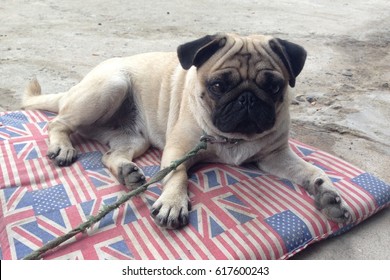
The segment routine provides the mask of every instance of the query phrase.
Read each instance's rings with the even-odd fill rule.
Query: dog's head
[[[197,40],[178,46],[178,58],[183,68],[187,70],[193,66],[197,68],[198,79],[202,90],[196,93],[204,106],[208,107],[210,122],[221,132],[236,135],[243,135],[251,138],[273,128],[278,117],[279,108],[289,99],[285,97],[288,86],[294,87],[296,78],[303,68],[306,57],[306,52],[301,46],[284,40],[260,35],[244,37],[228,34],[219,34],[206,36]]]

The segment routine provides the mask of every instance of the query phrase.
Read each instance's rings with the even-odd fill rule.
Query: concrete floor
[[[125,56],[148,51],[174,51],[178,44],[209,34],[222,31],[244,34],[255,33],[272,35],[301,44],[308,50],[309,55],[303,73],[299,76],[294,93],[298,101],[291,107],[293,119],[292,137],[343,158],[389,182],[390,150],[390,54],[390,5],[388,0],[325,1],[315,0],[250,1],[246,0],[183,1],[87,0],[82,1],[28,0],[1,0],[0,8],[0,111],[19,109],[19,98],[28,79],[37,75],[46,93],[66,90],[77,82],[94,66],[105,59],[116,56]],[[390,259],[390,211],[388,207],[345,234],[313,245],[297,255],[293,259]],[[308,98],[315,99],[314,103],[305,102]]]

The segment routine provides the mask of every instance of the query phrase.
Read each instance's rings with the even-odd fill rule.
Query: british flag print
[[[188,226],[179,230],[168,230],[158,227],[150,216],[150,207],[161,194],[161,184],[154,184],[143,193],[109,214],[85,233],[77,235],[55,250],[44,256],[45,259],[278,259],[287,258],[311,244],[327,237],[341,234],[390,204],[390,186],[376,177],[334,156],[290,139],[290,146],[300,157],[325,171],[351,208],[354,222],[348,225],[334,223],[326,219],[313,205],[313,198],[300,186],[287,180],[263,173],[251,165],[237,167],[228,165],[203,163],[195,166],[189,171],[189,194],[192,205]],[[101,159],[107,147],[74,134],[72,139],[78,151],[78,161],[69,167],[63,168],[56,167],[46,158],[47,144],[47,123],[55,114],[35,111],[0,113],[0,259],[21,259],[44,244],[76,227],[91,216],[96,214],[106,205],[114,202],[127,191],[103,165]],[[136,161],[148,179],[160,170],[161,151],[151,149]]]

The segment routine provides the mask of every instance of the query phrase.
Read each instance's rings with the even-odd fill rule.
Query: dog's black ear
[[[289,83],[290,87],[294,87],[296,78],[300,73],[305,63],[306,59],[307,53],[303,47],[294,43],[284,40],[276,38],[269,42],[271,49],[278,55],[288,71],[290,76]]]
[[[223,36],[217,35],[208,35],[194,41],[189,42],[179,46],[177,50],[178,57],[181,65],[187,71],[191,66],[200,67],[204,63],[214,54],[221,48],[226,44],[226,40]]]

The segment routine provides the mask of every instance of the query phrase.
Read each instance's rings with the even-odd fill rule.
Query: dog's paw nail
[[[170,229],[176,229],[180,227],[180,225],[178,220],[172,220],[168,222],[167,227]]]
[[[179,220],[180,225],[184,226],[188,224],[189,222],[189,220],[188,215],[180,215]]]
[[[168,218],[167,216],[162,216],[164,217],[157,217],[157,221],[158,225],[162,226],[160,227],[165,227],[167,226]]]
[[[59,155],[60,151],[59,149],[57,152],[49,152],[47,153],[47,157],[52,160],[53,159],[54,159]]]

